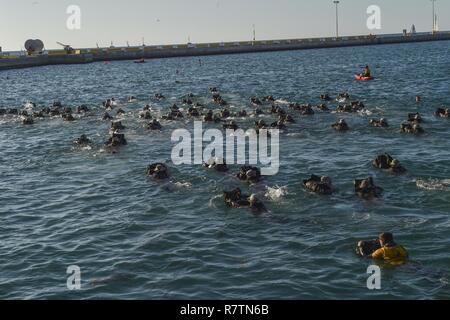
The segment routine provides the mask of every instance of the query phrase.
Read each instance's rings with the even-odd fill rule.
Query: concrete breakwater
[[[0,70],[14,69],[34,67],[50,65],[67,64],[81,64],[93,62],[93,54],[77,54],[69,55],[65,54],[63,55],[41,55],[31,56],[9,57],[4,57],[0,59]]]
[[[450,40],[450,32],[441,32],[436,34],[427,33],[410,35],[395,34],[391,35],[380,35],[358,36],[335,38],[319,38],[240,42],[192,44],[155,46],[127,47],[119,48],[113,47],[76,50],[76,54],[67,54],[62,50],[52,50],[40,55],[24,56],[16,56],[6,55],[0,56],[0,70],[23,68],[62,64],[81,64],[102,61],[127,60],[133,60],[142,58],[149,59],[194,56],[216,55],[261,52],[328,48],[374,45]]]

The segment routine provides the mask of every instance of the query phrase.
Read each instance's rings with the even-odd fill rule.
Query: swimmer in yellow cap
[[[394,238],[392,233],[382,233],[379,237],[379,241],[381,248],[372,253],[371,258],[378,260],[383,260],[389,263],[396,265],[400,265],[405,263],[408,258],[408,253],[406,249],[402,246],[398,245],[394,242]]]

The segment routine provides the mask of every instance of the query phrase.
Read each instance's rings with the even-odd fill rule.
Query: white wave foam
[[[285,105],[290,104],[290,102],[286,100],[282,99],[278,99],[274,101],[279,104],[287,104]]]
[[[273,201],[279,200],[287,195],[288,195],[288,190],[287,186],[279,187],[280,186],[268,187],[267,185],[266,190],[267,190],[265,196],[265,197]]]
[[[192,184],[188,182],[175,182],[174,185],[178,188],[188,188],[192,187]]]
[[[373,112],[367,109],[363,109],[363,110],[358,111],[358,114],[362,115],[366,115],[369,116],[373,114]]]
[[[287,136],[294,137],[298,137],[302,135],[301,133],[296,132],[294,133],[289,133],[285,135]]]
[[[219,199],[223,197],[222,195],[218,195],[214,196],[214,197],[210,199],[208,207],[211,208],[216,208],[215,201],[217,199]]]
[[[24,107],[24,109],[28,110],[32,110],[34,106],[33,103],[29,102],[26,102],[23,107]]]
[[[422,189],[429,190],[439,190],[450,191],[450,179],[441,179],[443,180],[435,179],[431,179],[425,180],[421,179],[417,179],[415,182],[417,187]]]
[[[367,221],[371,219],[371,214],[369,213],[359,213],[355,212],[352,214],[352,218],[357,221],[360,222],[362,222]]]

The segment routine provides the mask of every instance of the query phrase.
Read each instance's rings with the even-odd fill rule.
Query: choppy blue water
[[[197,58],[181,58],[149,61],[145,64],[118,62],[71,66],[55,66],[0,72],[0,106],[19,107],[28,99],[44,106],[58,100],[71,107],[86,103],[93,110],[72,123],[63,122],[61,118],[43,119],[25,127],[17,117],[0,116],[0,297],[33,299],[78,298],[204,299],[208,298],[295,299],[366,299],[449,298],[450,253],[450,120],[433,117],[433,111],[442,105],[450,106],[450,42],[203,57],[201,67]],[[362,100],[369,111],[361,114],[318,113],[309,117],[290,111],[297,120],[280,139],[281,167],[278,175],[265,178],[261,184],[249,187],[230,176],[208,171],[198,165],[174,167],[170,162],[172,129],[183,127],[192,129],[192,121],[163,122],[164,130],[160,133],[146,131],[137,114],[147,103],[164,110],[191,91],[201,101],[210,103],[209,86],[217,86],[233,109],[252,109],[248,102],[251,96],[273,95],[285,101],[319,104],[319,94],[348,91],[354,100]],[[409,250],[413,264],[395,268],[382,265],[382,291],[369,291],[366,286],[368,261],[355,257],[354,248],[356,240],[373,238],[383,231],[393,231],[399,242]],[[263,199],[270,212],[257,217],[248,211],[227,208],[220,198],[222,191],[236,187],[264,196],[266,187],[287,187],[288,195]],[[128,113],[123,118],[128,144],[116,154],[105,153],[103,145],[108,136],[109,122],[100,120],[104,112],[100,102],[114,96]],[[338,191],[332,196],[324,197],[305,192],[301,181],[312,173],[329,175]],[[353,179],[370,176],[385,190],[383,198],[373,201],[362,201],[353,194]],[[407,176],[395,177],[372,168],[371,162],[378,153],[390,152],[410,171]],[[426,133],[421,136],[399,134],[399,126],[409,112],[422,113]],[[160,161],[167,162],[172,174],[172,185],[159,184],[145,176],[146,165]],[[66,267],[77,264],[81,269],[81,291],[69,291],[66,286]],[[353,74],[369,63],[377,80],[365,83],[354,81]],[[71,141],[84,133],[94,140],[93,149],[75,149]],[[368,127],[370,117],[387,117],[392,126],[387,130]],[[338,135],[329,126],[343,116],[352,130]],[[236,119],[240,126],[249,128],[255,119]],[[161,103],[151,98],[157,91],[169,98]],[[124,101],[129,94],[137,96],[138,102],[129,104]],[[416,94],[423,95],[423,104],[415,103]],[[267,122],[273,116],[262,116]],[[231,166],[234,174],[239,166]]]

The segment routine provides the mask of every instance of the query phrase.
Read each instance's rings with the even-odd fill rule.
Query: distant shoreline
[[[433,34],[427,33],[408,35],[399,34],[387,35],[371,35],[334,38],[317,38],[237,42],[174,45],[130,47],[121,47],[82,49],[75,50],[76,54],[68,54],[63,50],[50,50],[44,54],[28,56],[14,56],[6,52],[0,57],[0,70],[7,70],[52,65],[77,64],[83,64],[95,62],[108,61],[169,58],[176,57],[184,57],[249,53],[330,48],[376,45],[439,41],[450,40],[450,31]]]

